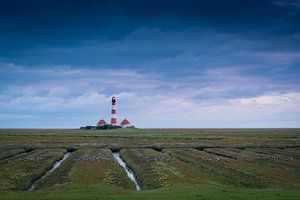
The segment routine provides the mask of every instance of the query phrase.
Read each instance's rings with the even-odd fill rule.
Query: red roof
[[[119,124],[122,126],[130,125],[130,123],[126,118]]]
[[[106,124],[105,120],[104,119],[100,119],[97,124],[97,126],[101,126]]]

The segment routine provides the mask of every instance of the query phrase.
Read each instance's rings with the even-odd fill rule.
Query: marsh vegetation
[[[294,129],[134,129],[104,130],[73,130],[69,129],[45,130],[1,129],[0,134],[0,199],[100,199],[159,199],[219,199],[234,199],[299,199],[300,171],[300,129]],[[136,193],[136,185],[128,177],[123,167],[114,158],[112,154],[118,150],[120,157],[133,172],[136,180],[143,190]],[[63,158],[66,153],[70,155],[53,171],[53,165]],[[37,181],[35,190],[30,192],[26,191]]]

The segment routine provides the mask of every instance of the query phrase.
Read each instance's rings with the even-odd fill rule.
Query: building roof
[[[101,126],[106,124],[105,120],[104,119],[100,119],[97,124],[97,126]]]
[[[131,125],[129,121],[128,121],[126,117],[120,124],[122,126],[126,126]]]

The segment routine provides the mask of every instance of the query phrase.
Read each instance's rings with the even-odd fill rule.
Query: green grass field
[[[44,129],[0,129],[0,199],[116,199],[228,199],[300,199],[300,129],[134,129],[100,130]],[[125,172],[112,156],[112,151],[119,151],[122,158],[133,171],[142,187],[142,191],[136,191],[133,182],[127,177]],[[27,191],[33,183],[46,173],[66,152],[71,152],[70,156],[54,171],[39,183],[37,189],[33,191]]]

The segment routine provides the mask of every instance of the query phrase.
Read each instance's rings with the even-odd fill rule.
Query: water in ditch
[[[32,191],[36,189],[40,182],[48,176],[61,165],[63,161],[64,161],[69,157],[71,153],[68,152],[64,154],[62,158],[63,159],[58,160],[60,161],[55,162],[51,169],[44,174],[41,178],[34,182],[28,190],[28,191]]]
[[[136,178],[136,177],[131,169],[129,169],[124,161],[120,156],[120,153],[118,152],[113,152],[113,156],[116,161],[123,167],[127,174],[127,175],[134,183],[137,191],[140,191],[141,189],[141,187],[138,182]]]

